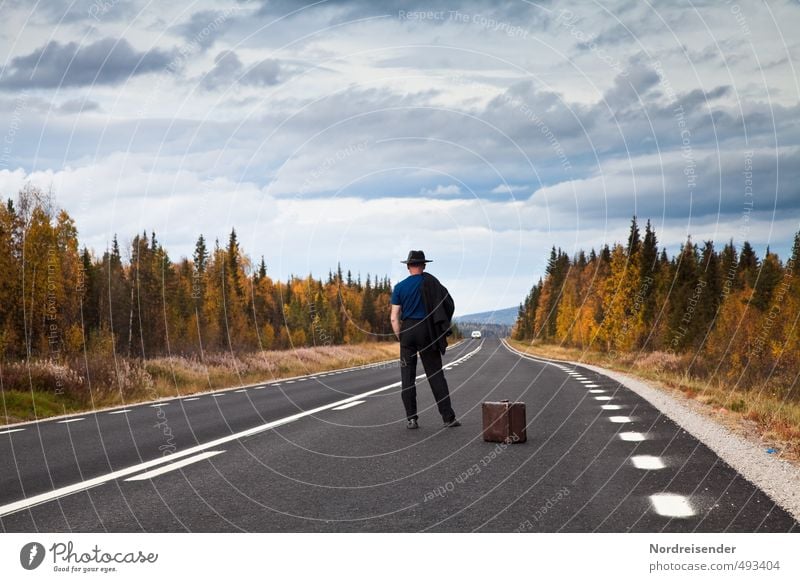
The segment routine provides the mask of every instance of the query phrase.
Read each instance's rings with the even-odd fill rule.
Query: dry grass
[[[377,362],[399,357],[399,343],[393,342],[304,348],[243,354],[218,353],[206,355],[204,359],[178,356],[152,359],[145,362],[118,357],[97,355],[60,365],[47,361],[19,362],[0,364],[0,425],[69,413],[190,394]]]
[[[758,387],[745,390],[732,388],[729,383],[716,379],[709,380],[707,373],[693,361],[690,355],[679,355],[660,352],[611,355],[538,342],[532,343],[508,340],[514,347],[530,354],[555,359],[587,363],[625,372],[644,379],[680,398],[694,410],[711,418],[737,433],[764,447],[777,448],[781,457],[796,463],[800,460],[800,404],[795,393],[789,390],[782,380],[774,378]]]

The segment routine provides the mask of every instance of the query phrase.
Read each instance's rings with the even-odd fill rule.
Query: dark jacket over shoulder
[[[432,342],[444,356],[447,345],[447,337],[452,334],[451,323],[454,311],[454,302],[447,289],[441,284],[437,278],[428,273],[423,273],[422,296],[427,314],[426,319]]]

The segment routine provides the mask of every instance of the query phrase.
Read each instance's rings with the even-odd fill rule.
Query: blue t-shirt
[[[421,289],[424,278],[422,274],[417,275],[411,275],[396,285],[393,290],[391,300],[392,305],[401,305],[401,319],[422,319],[426,317],[426,312]]]

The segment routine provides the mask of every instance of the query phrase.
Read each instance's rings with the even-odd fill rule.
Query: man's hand
[[[400,331],[401,305],[391,305],[391,314],[390,319],[393,330],[398,340],[400,339]]]

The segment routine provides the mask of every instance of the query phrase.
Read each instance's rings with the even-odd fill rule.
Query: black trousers
[[[414,319],[406,319],[401,322],[400,343],[400,360],[402,387],[401,394],[407,419],[417,419],[416,382],[417,353],[421,357],[424,369],[438,407],[439,412],[446,423],[455,419],[455,414],[451,405],[448,386],[442,368],[442,359],[440,351],[432,341],[424,320]]]

